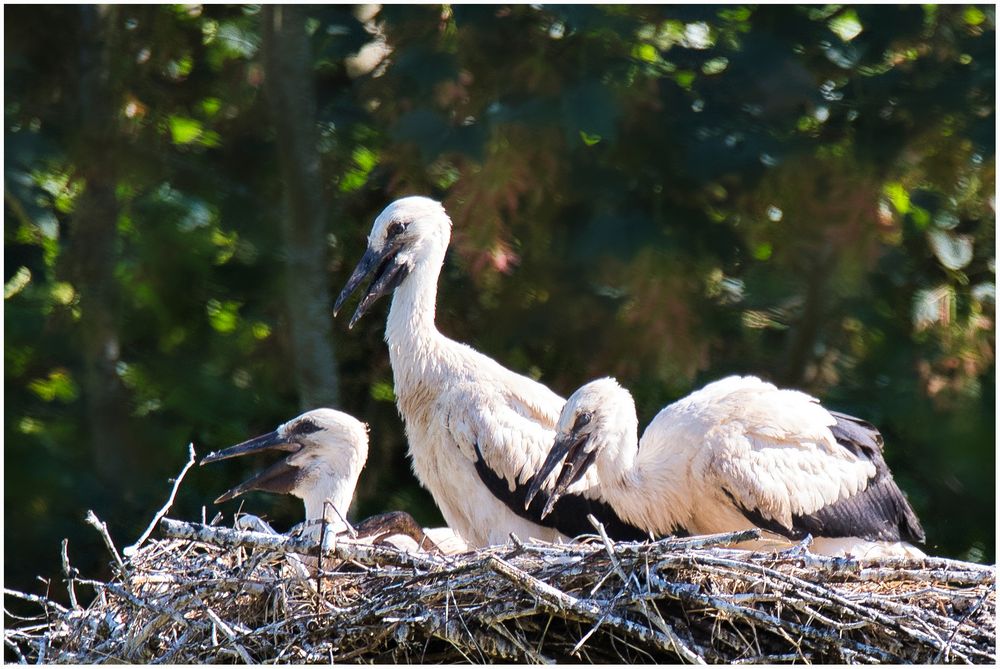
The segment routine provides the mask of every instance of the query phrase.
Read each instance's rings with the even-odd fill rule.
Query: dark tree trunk
[[[817,252],[815,256],[815,264],[808,274],[803,310],[798,322],[792,329],[787,350],[786,363],[779,381],[784,385],[799,388],[807,385],[806,372],[808,364],[815,358],[814,350],[824,322],[827,297],[827,287],[831,274],[835,268],[836,260],[830,253]]]
[[[326,271],[327,246],[326,242],[324,188],[317,145],[316,110],[308,35],[305,28],[305,16],[301,8],[289,5],[266,5],[263,9],[263,51],[268,99],[277,133],[278,158],[284,189],[285,214],[283,219],[286,259],[286,297],[296,383],[302,407],[337,406],[339,397],[337,373],[332,339],[331,300]]]
[[[79,7],[81,38],[78,66],[78,105],[81,141],[74,149],[74,160],[85,183],[70,223],[69,246],[66,259],[68,273],[79,291],[81,312],[80,329],[85,372],[83,384],[92,452],[99,478],[120,485],[129,481],[125,474],[129,465],[127,396],[117,371],[120,355],[118,320],[120,295],[114,273],[117,259],[117,224],[119,205],[116,195],[115,126],[116,100],[110,65],[115,42],[117,7],[84,5]]]

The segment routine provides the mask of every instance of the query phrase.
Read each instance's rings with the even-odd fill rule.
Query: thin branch
[[[321,548],[319,542],[308,537],[292,538],[282,535],[270,535],[257,532],[235,530],[226,528],[205,526],[164,518],[161,522],[161,530],[166,538],[187,539],[224,547],[250,546],[282,553],[311,554]],[[387,547],[370,545],[341,540],[330,546],[322,547],[322,555],[365,564],[387,564],[425,568],[440,567],[444,562],[430,555],[414,555]]]
[[[4,587],[4,596],[11,596],[31,602],[39,604],[46,608],[50,607],[62,613],[67,613],[68,609],[53,601],[46,597],[30,594]]]
[[[158,511],[146,529],[135,543],[122,549],[125,557],[129,557],[133,556],[141,545],[148,539],[158,522],[164,517],[171,507],[173,503],[180,484],[188,470],[195,464],[196,456],[193,443],[189,443],[188,447],[189,451],[189,458],[182,470],[175,480],[168,499],[164,506]]]
[[[943,661],[947,662],[949,659],[948,654],[953,644],[956,635],[963,624],[980,609],[990,595],[990,591],[986,591],[979,600],[962,618],[955,627],[951,634],[932,662],[934,664],[941,662],[943,656]]]
[[[80,609],[75,592],[75,578],[77,571],[70,566],[68,555],[68,539],[64,538],[61,545],[61,557],[63,573],[66,577],[68,594],[71,605],[73,609]]]
[[[124,571],[125,567],[124,563],[115,546],[107,528],[107,525],[97,517],[93,510],[88,510],[84,520],[96,529],[100,534],[107,548],[113,557],[119,569]]]
[[[4,641],[5,645],[9,648],[16,654],[17,658],[18,664],[27,664],[27,660],[23,653],[20,649],[18,645],[5,636]]]

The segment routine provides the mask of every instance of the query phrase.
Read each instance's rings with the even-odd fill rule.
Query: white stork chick
[[[531,485],[528,500],[550,484],[548,505],[589,470],[594,470],[599,482],[586,493],[607,503],[624,521],[657,535],[718,533],[758,527],[789,542],[813,535],[812,551],[837,556],[868,557],[891,555],[924,556],[912,543],[924,541],[924,533],[914,512],[894,481],[882,455],[883,439],[876,428],[865,421],[824,409],[814,398],[797,391],[778,388],[755,377],[732,377],[719,380],[662,409],[637,441],[638,424],[633,399],[613,378],[603,378],[584,385],[569,398],[560,416],[553,448]],[[562,464],[553,484],[547,479]]]
[[[335,313],[370,273],[374,276],[349,323],[352,328],[379,297],[393,292],[385,330],[399,411],[404,419],[413,469],[421,483],[430,491],[448,524],[475,546],[503,543],[512,532],[521,538],[554,540],[592,530],[585,519],[588,511],[605,518],[605,513],[571,494],[561,499],[544,521],[540,513],[543,502],[526,510],[522,503],[529,479],[541,465],[553,440],[555,424],[565,400],[543,385],[505,368],[492,359],[441,334],[435,324],[437,284],[451,235],[451,221],[441,204],[426,197],[407,197],[391,203],[375,220],[365,252],[335,303]]]
[[[289,455],[255,476],[219,496],[214,502],[221,503],[253,490],[292,495],[304,500],[307,531],[317,539],[323,531],[321,521],[325,521],[326,531],[331,537],[348,531],[346,517],[360,473],[366,462],[368,451],[367,426],[348,414],[331,409],[323,408],[307,412],[279,426],[276,430],[206,456],[201,464],[268,450],[288,451]],[[444,552],[452,553],[466,551],[465,541],[446,528],[424,531],[416,525],[408,515],[397,512],[365,521],[363,534],[379,533],[399,549],[412,550],[418,548],[418,541],[425,544],[424,535]],[[395,533],[394,528],[411,536],[402,536]]]

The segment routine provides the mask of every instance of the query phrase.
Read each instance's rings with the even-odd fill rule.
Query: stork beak
[[[572,431],[558,434],[554,443],[543,465],[533,478],[526,496],[525,509],[527,509],[541,489],[545,481],[553,470],[562,462],[562,467],[541,513],[541,518],[545,518],[552,510],[557,500],[566,492],[568,488],[580,478],[596,457],[596,452],[588,452],[584,447],[590,436]]]
[[[276,431],[256,437],[231,447],[210,453],[204,457],[200,463],[202,465],[217,461],[268,450],[297,451],[301,447],[297,444],[291,443]]]
[[[289,493],[294,487],[299,475],[299,469],[285,459],[278,462],[254,477],[220,495],[215,501],[216,504],[222,503],[251,490],[261,490],[266,492]],[[268,450],[288,451],[293,453],[301,450],[301,445],[288,441],[276,430],[225,449],[211,453],[204,457],[200,464],[204,465],[208,463]]]
[[[353,293],[369,274],[374,273],[372,281],[348,324],[350,330],[380,297],[393,291],[409,273],[410,265],[398,256],[403,245],[389,241],[380,252],[368,247],[335,302],[333,311],[336,316],[346,299]]]

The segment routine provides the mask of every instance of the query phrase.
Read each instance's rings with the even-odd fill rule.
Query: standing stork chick
[[[318,539],[323,523],[331,537],[348,531],[346,516],[368,453],[367,426],[344,412],[323,408],[307,412],[279,426],[276,430],[206,456],[200,465],[267,450],[287,451],[289,455],[253,477],[219,496],[214,503],[222,503],[252,490],[297,496],[303,500],[308,530]],[[465,549],[464,542],[448,529],[423,531],[408,515],[397,512],[365,521],[363,533],[389,535],[390,543],[405,550],[419,548],[438,547],[447,552],[459,552]],[[407,534],[399,537],[394,530]]]
[[[814,398],[797,391],[778,388],[755,377],[732,376],[710,384],[661,410],[637,441],[638,424],[633,398],[612,378],[603,378],[584,385],[569,398],[560,416],[553,447],[529,488],[528,502],[542,489],[552,486],[543,515],[568,486],[592,469],[599,481],[590,494],[608,503],[624,520],[657,535],[685,532],[704,534],[734,531],[756,527],[790,542],[813,536],[812,551],[831,555],[861,557],[893,555],[924,556],[913,544],[926,539],[917,517],[893,478],[882,456],[883,438],[874,426],[862,420],[824,409]],[[554,482],[547,481],[558,467]]]
[[[503,543],[512,532],[523,539],[532,537],[552,541],[593,529],[584,520],[588,511],[608,522],[612,519],[586,499],[565,494],[548,517],[542,519],[540,503],[526,509],[522,504],[529,479],[541,465],[555,435],[554,429],[564,400],[542,384],[503,367],[494,360],[441,334],[435,324],[437,284],[451,235],[451,220],[440,203],[425,197],[407,197],[392,203],[375,219],[366,250],[335,303],[334,313],[370,274],[372,279],[348,325],[352,327],[382,295],[393,294],[385,329],[398,408],[404,420],[413,469],[421,483],[429,490],[448,524],[475,546]]]

